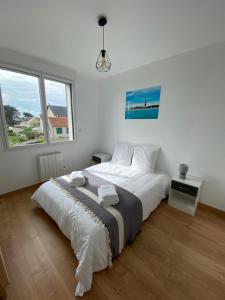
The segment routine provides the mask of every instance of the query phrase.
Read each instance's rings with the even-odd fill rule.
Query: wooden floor
[[[192,217],[168,207],[166,203],[162,203],[142,227],[142,231],[137,237],[134,243],[126,247],[122,254],[114,263],[113,268],[94,274],[92,290],[83,297],[84,300],[91,299],[105,300],[110,299],[160,299],[164,300],[177,299],[181,300],[185,299],[216,300],[225,299],[225,214],[202,206],[198,210],[197,217]],[[7,288],[8,299],[15,300],[64,300],[75,299],[74,293],[76,282],[74,276],[77,263],[69,241],[65,238],[56,225],[41,209],[35,207],[31,204],[30,197],[33,191],[25,191],[6,198],[0,202],[0,243],[6,262],[11,283]]]

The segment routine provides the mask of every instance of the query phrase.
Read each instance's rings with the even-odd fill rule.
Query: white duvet
[[[53,183],[49,181],[45,183],[33,194],[32,199],[35,204],[43,208],[55,221],[61,230],[70,241],[78,261],[78,266],[76,270],[76,277],[78,281],[75,294],[77,296],[81,296],[86,292],[91,289],[92,279],[93,272],[99,271],[105,269],[109,264],[109,260],[107,236],[104,226],[95,222],[87,212],[82,207],[72,200],[58,187]],[[163,173],[149,174],[142,174],[131,167],[127,167],[107,162],[86,169],[95,175],[103,178],[129,191],[139,198],[142,203],[143,209],[143,221],[147,218],[154,209],[158,206],[162,199],[166,197],[169,183],[169,177]]]

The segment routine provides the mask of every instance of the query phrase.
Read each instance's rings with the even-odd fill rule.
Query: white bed
[[[78,266],[76,270],[76,277],[78,281],[75,294],[77,296],[81,296],[86,292],[91,289],[93,271],[94,272],[102,270],[109,266],[109,260],[107,246],[107,239],[106,232],[103,227],[95,222],[87,212],[83,208],[73,201],[58,187],[50,181],[43,184],[33,195],[32,199],[36,205],[42,207],[55,221],[63,233],[71,240],[71,244],[78,261]],[[161,200],[165,198],[167,194],[169,182],[169,178],[167,175],[157,172],[154,174],[149,173],[143,174],[131,167],[124,166],[109,162],[87,168],[86,170],[129,191],[139,198],[142,203],[143,211],[143,221],[148,218],[151,212],[160,204]]]

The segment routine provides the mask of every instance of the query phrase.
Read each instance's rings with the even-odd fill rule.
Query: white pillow
[[[116,144],[112,158],[112,163],[119,164],[126,166],[130,166],[133,154],[133,147],[131,144],[127,143],[119,143],[117,144]]]
[[[137,145],[135,146],[134,147],[134,152],[132,160],[132,168],[142,173],[154,173],[160,150],[160,147],[153,145],[145,145],[147,146],[141,145]]]

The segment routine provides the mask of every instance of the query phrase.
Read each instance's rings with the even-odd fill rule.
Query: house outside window
[[[55,141],[60,141],[67,140],[69,139],[68,116],[67,107],[63,106],[48,105],[47,108],[47,112],[48,124],[50,141],[54,142]]]

